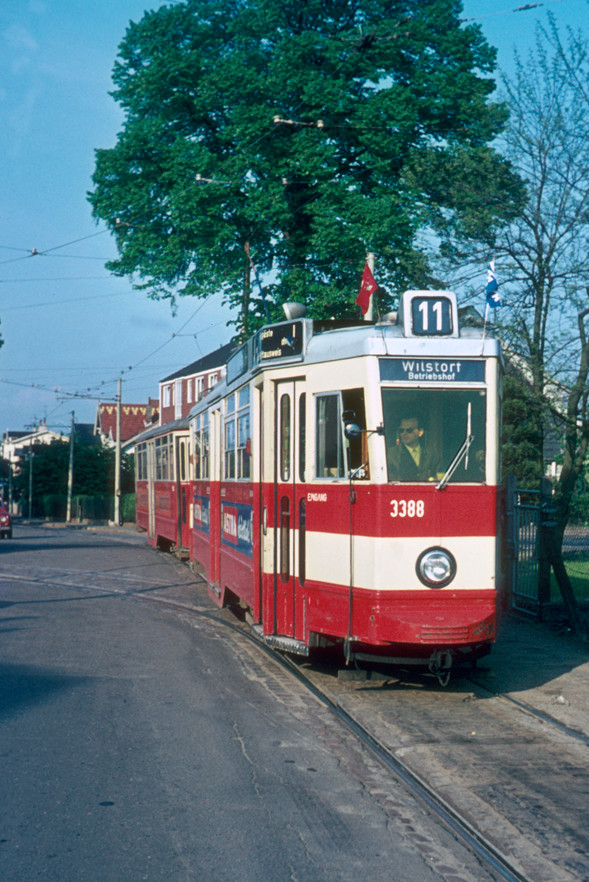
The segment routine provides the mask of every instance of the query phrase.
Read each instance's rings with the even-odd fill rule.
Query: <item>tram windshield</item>
[[[444,476],[452,483],[463,482],[484,482],[486,457],[485,440],[486,416],[486,395],[484,390],[422,389],[402,389],[384,388],[382,392],[384,429],[387,455],[387,473],[389,482],[440,482]],[[448,479],[447,472],[462,447],[461,458]]]

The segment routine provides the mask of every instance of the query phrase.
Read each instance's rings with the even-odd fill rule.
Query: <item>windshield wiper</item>
[[[465,468],[468,468],[468,453],[471,445],[474,440],[474,436],[471,432],[471,404],[469,401],[467,409],[467,419],[466,436],[462,444],[441,480],[436,485],[436,490],[443,490],[448,483],[463,459],[465,459]]]

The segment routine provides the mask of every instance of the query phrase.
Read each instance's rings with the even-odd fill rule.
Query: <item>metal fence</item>
[[[545,550],[544,537],[550,536],[554,521],[554,511],[552,503],[552,487],[545,478],[538,491],[518,489],[516,479],[509,477],[506,482],[504,547],[509,605],[514,609],[541,619],[547,606],[561,603],[561,595],[550,573],[550,567]],[[589,599],[589,525],[574,523],[568,525],[565,532],[562,549],[566,569],[578,599]]]
[[[506,497],[507,519],[508,578],[512,609],[540,616],[540,599],[539,595],[541,547],[540,543],[541,491],[522,490],[508,480]]]

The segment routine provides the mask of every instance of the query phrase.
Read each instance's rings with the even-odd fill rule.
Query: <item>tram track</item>
[[[139,595],[140,599],[161,602],[180,611],[193,613],[202,618],[208,618],[237,633],[255,646],[292,676],[309,692],[334,714],[338,720],[404,787],[460,841],[495,878],[511,882],[535,882],[534,878],[528,875],[491,842],[463,815],[452,806],[424,779],[418,775],[386,746],[372,731],[346,710],[336,698],[320,687],[294,659],[278,650],[266,646],[245,622],[229,621],[224,610],[212,612],[201,610],[173,601]]]
[[[148,585],[136,590],[133,579],[121,579],[119,575],[103,574],[90,585],[82,583],[88,573],[52,570],[43,574],[43,567],[27,572],[2,573],[5,577],[48,584],[71,590],[87,591],[91,589],[95,594],[124,596],[162,606],[191,618],[208,619],[238,634],[255,646],[292,676],[336,716],[338,720],[422,805],[426,811],[435,816],[486,870],[492,878],[522,882],[531,882],[550,877],[534,875],[521,862],[512,859],[464,814],[423,776],[418,774],[396,751],[387,746],[377,732],[344,707],[337,694],[337,690],[323,688],[311,669],[307,669],[290,657],[266,646],[250,629],[246,623],[236,618],[230,610],[207,609],[197,596],[188,601],[177,596],[165,596],[166,590],[175,593],[175,585]],[[589,741],[585,736],[520,701],[492,689],[479,678],[468,677],[468,682],[517,711],[552,727],[559,733],[586,745]],[[564,874],[561,879],[573,878]]]
[[[386,746],[379,738],[343,707],[339,701],[319,686],[293,658],[264,644],[245,622],[227,620],[227,610],[212,611],[196,610],[192,606],[152,596],[134,595],[140,599],[154,601],[183,612],[193,613],[202,618],[208,618],[228,629],[237,633],[255,646],[292,676],[309,692],[334,714],[338,720],[404,787],[460,841],[495,878],[511,882],[536,882],[488,840],[481,832],[453,807],[425,780],[418,775]]]
[[[445,801],[442,796],[398,757],[393,754],[378,738],[342,707],[340,703],[315,684],[304,673],[297,664],[287,657],[270,650],[273,656],[335,714],[341,723],[354,733],[365,747],[391,772],[451,830],[477,857],[482,862],[501,879],[511,882],[531,882],[527,876],[516,867],[496,848],[463,816]]]

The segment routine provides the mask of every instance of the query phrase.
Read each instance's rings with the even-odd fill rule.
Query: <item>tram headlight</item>
[[[448,551],[440,547],[434,547],[426,550],[421,554],[417,561],[416,568],[417,575],[422,583],[429,587],[441,588],[450,583],[454,577],[456,572],[456,562],[452,554]]]

